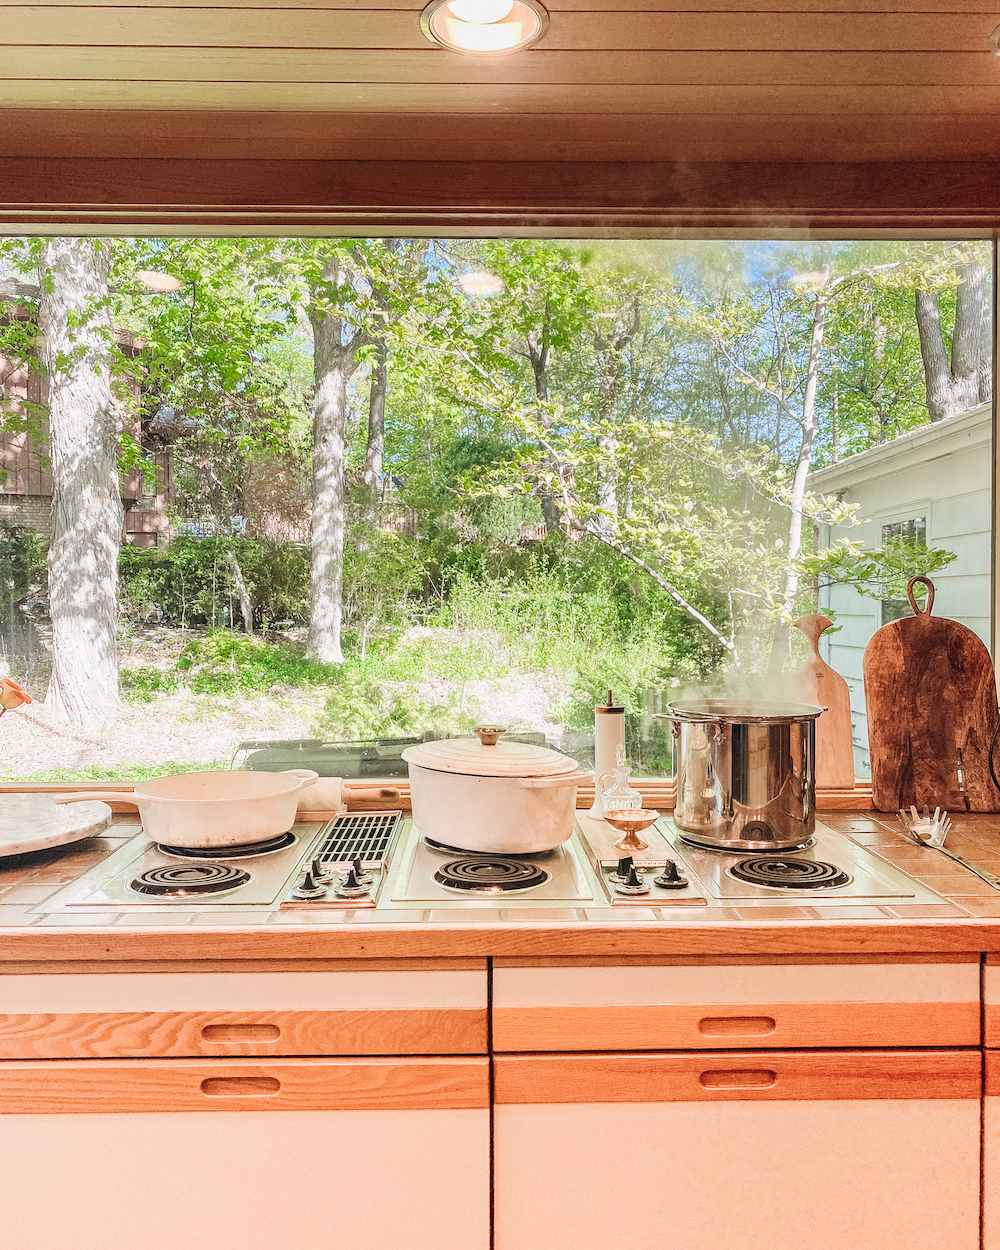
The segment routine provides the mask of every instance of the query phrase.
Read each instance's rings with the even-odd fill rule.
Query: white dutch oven
[[[578,784],[590,776],[578,770],[577,762],[556,751],[536,745],[498,739],[501,729],[477,728],[478,738],[432,741],[408,748],[401,753],[408,764],[413,822],[422,834],[446,845],[478,853],[507,854],[541,853],[564,843],[573,832]]]
[[[144,831],[151,840],[172,846],[191,847],[233,846],[254,843],[285,833],[295,822],[299,793],[318,779],[316,771],[299,769],[278,773],[250,771],[216,771],[194,772],[156,778],[137,785],[132,793],[90,791],[59,795],[54,799],[57,804],[93,800],[134,804],[139,810]]]

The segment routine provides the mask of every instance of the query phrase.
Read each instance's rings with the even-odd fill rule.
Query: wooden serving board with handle
[[[944,808],[950,811],[1000,812],[1000,793],[990,777],[989,752],[999,718],[994,668],[987,649],[974,632],[957,622],[932,616],[935,588],[927,577],[914,577],[906,591],[915,616],[886,624],[873,635],[866,648],[863,665],[871,761],[873,805],[879,811],[895,811],[912,805]],[[913,588],[918,582],[927,586],[927,603],[923,612],[917,606]]]
[[[855,785],[850,694],[846,681],[819,654],[818,645],[821,634],[835,623],[822,614],[810,614],[800,618],[793,624],[809,638],[812,653],[802,666],[786,679],[785,696],[789,701],[826,707],[816,724],[816,783],[818,789],[852,789]]]

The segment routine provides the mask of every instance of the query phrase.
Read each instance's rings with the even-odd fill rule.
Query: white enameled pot
[[[133,792],[77,792],[55,796],[56,804],[93,800],[134,804],[139,810],[144,832],[153,841],[180,847],[221,847],[255,843],[285,833],[295,823],[298,800],[303,787],[314,784],[319,775],[311,770],[297,769],[279,773],[256,771],[217,771],[195,772],[155,778],[136,786]]]
[[[446,845],[473,852],[495,854],[525,854],[546,852],[564,843],[573,832],[578,784],[590,776],[578,770],[577,762],[549,748],[497,739],[501,730],[481,728],[479,739],[458,739],[430,742],[407,748],[402,754],[408,765],[413,822],[423,835]]]

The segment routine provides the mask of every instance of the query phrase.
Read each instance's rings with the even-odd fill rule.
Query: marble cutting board
[[[112,824],[112,810],[105,802],[86,801],[62,805],[55,805],[53,794],[0,794],[0,857],[45,849],[97,835],[106,830]]]

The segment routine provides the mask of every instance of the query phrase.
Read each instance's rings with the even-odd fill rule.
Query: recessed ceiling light
[[[548,13],[537,0],[431,0],[421,15],[421,28],[428,39],[450,50],[476,55],[506,53],[522,50],[537,42],[545,32],[548,24]]]

